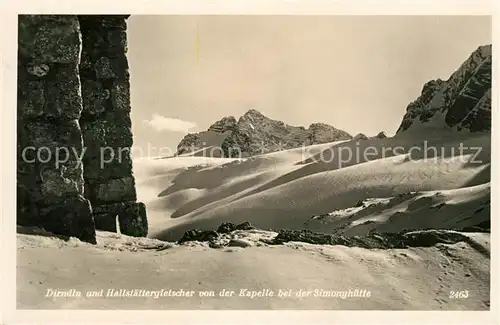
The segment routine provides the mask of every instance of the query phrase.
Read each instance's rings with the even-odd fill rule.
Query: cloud
[[[188,133],[188,130],[193,128],[197,126],[195,122],[186,121],[176,118],[165,117],[161,115],[157,114],[153,114],[152,119],[150,120],[143,120],[143,123],[148,125],[158,132],[167,131]]]

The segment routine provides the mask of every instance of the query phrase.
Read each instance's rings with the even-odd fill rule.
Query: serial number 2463
[[[469,294],[467,290],[463,291],[450,291],[449,298],[451,299],[464,298],[468,298]]]

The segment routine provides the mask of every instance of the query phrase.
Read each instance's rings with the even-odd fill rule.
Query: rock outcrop
[[[129,77],[127,59],[126,20],[128,16],[20,15],[19,19],[18,44],[18,94],[17,193],[17,224],[29,226],[40,226],[53,233],[77,237],[82,240],[95,243],[95,228],[116,231],[116,216],[120,219],[121,231],[125,234],[144,236],[147,232],[145,205],[136,202],[135,186],[130,155],[132,140],[130,114]]]
[[[489,256],[489,252],[475,242],[468,234],[472,232],[491,233],[489,221],[480,223],[472,227],[457,229],[426,229],[404,230],[397,232],[371,232],[365,235],[357,236],[347,236],[304,230],[284,229],[273,231],[267,231],[257,229],[247,222],[237,225],[226,223],[221,224],[217,231],[193,229],[185,232],[177,244],[184,244],[190,242],[208,242],[210,248],[239,247],[249,247],[254,245],[242,235],[251,233],[263,235],[266,231],[266,236],[254,236],[253,241],[257,240],[263,244],[272,245],[280,245],[290,242],[299,242],[318,245],[340,245],[350,247],[358,247],[368,249],[403,249],[413,247],[430,247],[440,244],[453,244],[461,242],[467,243],[482,253]]]
[[[369,138],[369,137],[362,133],[359,133],[352,138],[355,140],[368,140]]]
[[[247,157],[260,154],[295,148],[305,145],[317,144],[352,139],[351,135],[344,131],[323,123],[315,123],[306,128],[299,126],[291,126],[284,123],[267,117],[255,109],[251,109],[237,120],[233,117],[225,117],[210,126],[208,130],[199,133],[186,135],[179,144],[177,150],[177,155],[198,151],[204,148],[220,148],[219,152],[211,149],[212,157],[214,152],[225,157]],[[202,155],[207,155],[207,151],[203,151]]]
[[[250,230],[255,229],[251,224],[249,221],[236,225],[232,223],[223,223],[218,227],[217,231],[211,230],[204,230],[192,229],[185,232],[183,236],[178,242],[180,244],[191,241],[198,241],[202,242],[204,241],[213,242],[219,238],[223,234],[228,234],[238,230]]]
[[[461,131],[479,132],[491,130],[491,89],[492,67],[492,45],[480,46],[446,81],[440,79],[428,81],[423,87],[421,96],[407,106],[407,111],[397,132],[398,133],[424,126],[451,128]]]
[[[374,233],[363,236],[346,237],[337,235],[326,234],[314,232],[307,230],[281,230],[275,238],[269,243],[274,244],[281,244],[289,242],[302,242],[321,245],[341,245],[349,247],[359,247],[367,249],[402,249],[412,247],[431,247],[440,244],[454,244],[460,242],[465,242],[470,244],[474,247],[478,246],[472,239],[463,232],[450,230],[444,230],[431,229],[427,230],[404,231],[395,233]],[[484,253],[489,254],[486,250]]]
[[[232,116],[228,116],[230,117],[225,117],[215,123],[209,127],[208,131],[211,131],[219,133],[225,133],[225,132],[234,130],[236,128],[238,121]]]
[[[378,139],[385,139],[387,138],[387,134],[383,131],[380,132],[373,138]]]

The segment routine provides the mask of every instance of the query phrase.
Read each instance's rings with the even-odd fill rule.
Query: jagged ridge
[[[245,157],[282,150],[295,148],[305,145],[317,144],[352,139],[351,134],[324,123],[313,123],[308,128],[288,125],[281,121],[270,119],[255,109],[251,109],[237,120],[234,116],[225,117],[211,125],[207,131],[185,135],[177,147],[177,155],[193,152],[203,148],[217,148],[221,150],[211,150],[210,154],[206,152],[202,155],[214,155],[228,157]]]

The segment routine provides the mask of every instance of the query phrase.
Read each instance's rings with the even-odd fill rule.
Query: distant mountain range
[[[299,147],[303,145],[310,145],[343,140],[349,140],[353,138],[349,133],[324,123],[312,123],[309,128],[288,125],[281,121],[270,119],[255,109],[251,109],[237,120],[234,116],[225,117],[211,125],[206,131],[186,135],[179,144],[177,148],[177,155],[192,153],[205,149],[200,155],[232,157],[246,157],[271,152]]]
[[[469,57],[446,81],[440,79],[428,81],[424,86],[420,96],[414,101],[409,104],[397,133],[429,127],[434,128],[476,132],[491,130],[491,109],[492,45],[478,47]],[[186,135],[178,145],[176,155],[190,154],[203,156],[222,157],[245,157],[303,146],[345,140],[365,140],[370,138],[361,133],[354,137],[345,131],[324,123],[313,123],[308,128],[288,125],[281,121],[270,119],[255,109],[251,109],[237,120],[234,116],[225,117],[211,125],[206,131]],[[382,139],[387,137],[383,131],[372,138]]]

